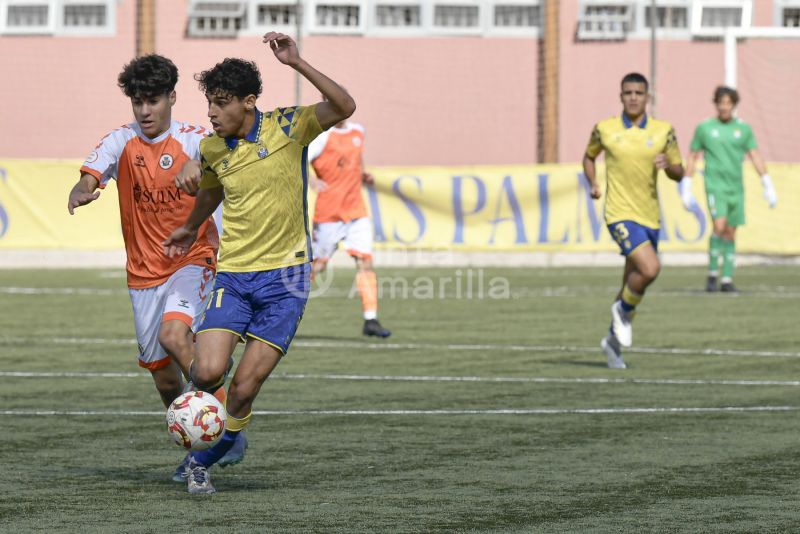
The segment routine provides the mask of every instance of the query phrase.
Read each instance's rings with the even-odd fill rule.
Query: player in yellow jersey
[[[224,378],[227,364],[238,342],[245,341],[245,349],[228,389],[227,428],[219,443],[206,451],[192,452],[187,467],[189,493],[214,493],[208,470],[233,446],[238,434],[250,423],[253,403],[262,385],[288,349],[304,312],[310,289],[311,240],[307,222],[307,147],[320,132],[348,118],[355,111],[355,102],[343,88],[302,59],[294,41],[284,34],[269,32],[263,38],[278,60],[299,72],[325,96],[325,101],[306,107],[285,107],[262,113],[255,106],[262,87],[259,71],[253,62],[229,58],[196,76],[209,103],[208,114],[215,133],[200,144],[201,164],[187,164],[175,180],[179,188],[197,196],[195,207],[185,223],[164,240],[165,253],[170,257],[184,254],[195,240],[198,226],[222,203],[223,230],[218,261],[218,276],[197,336],[197,352],[189,373],[195,386],[203,390],[214,389]]]
[[[674,130],[669,123],[649,117],[646,112],[648,100],[648,82],[642,74],[630,73],[622,79],[620,96],[623,107],[622,115],[599,122],[594,128],[583,159],[584,174],[590,186],[592,198],[599,199],[602,195],[596,176],[596,157],[605,151],[606,169],[605,223],[626,258],[621,290],[611,308],[612,321],[608,335],[602,339],[601,344],[610,368],[626,368],[620,348],[632,345],[632,322],[636,307],[641,301],[646,289],[658,276],[660,264],[657,252],[660,222],[660,215],[656,184],[659,170],[664,170],[669,178],[678,182],[683,176],[684,170]]]

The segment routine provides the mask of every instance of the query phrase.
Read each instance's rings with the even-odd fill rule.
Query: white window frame
[[[0,0],[0,34],[9,35],[55,35],[59,14],[58,10],[59,6],[56,0]],[[9,8],[13,6],[21,6],[24,5],[46,5],[48,8],[48,25],[39,27],[9,27],[7,24],[7,16]]]
[[[639,4],[642,2],[637,2],[633,0],[580,0],[576,24],[581,25],[585,9],[590,6],[594,6],[611,5],[628,6],[632,17],[628,31],[622,34],[622,39],[627,39],[636,33],[639,22],[638,18],[639,12]],[[588,36],[581,38],[579,27],[577,33],[579,40],[602,40],[606,38],[598,37],[595,38]]]
[[[490,9],[487,8],[487,3],[481,0],[429,0],[427,3],[429,27],[427,32],[433,35],[457,35],[476,36],[485,34],[488,24],[488,17]],[[478,8],[478,25],[473,27],[457,27],[435,26],[435,10],[436,6],[449,6],[473,6]]]
[[[214,2],[215,0],[189,0],[187,4],[187,22],[188,26],[187,35],[189,39],[204,38],[233,38],[237,36],[246,29],[245,24],[246,20],[243,20],[242,27],[238,30],[220,30],[219,33],[204,33],[192,34],[193,19],[200,18],[192,16],[192,8],[199,3],[206,1],[210,2]],[[239,4],[238,8],[242,9],[240,16],[244,19],[248,13],[249,0],[217,0],[219,3],[230,4],[234,5]],[[231,18],[235,19],[237,17],[219,17],[222,18]]]
[[[493,0],[488,2],[486,15],[487,25],[486,34],[489,36],[507,36],[530,37],[540,37],[545,19],[545,2],[542,0]],[[532,27],[498,26],[495,23],[495,10],[498,5],[509,5],[538,6],[540,15],[540,25]]]
[[[692,19],[693,13],[692,0],[658,0],[657,7],[682,7],[686,8],[687,14],[687,24],[686,28],[656,28],[657,38],[678,39],[690,39],[692,34]],[[647,26],[647,20],[646,18],[647,10],[651,5],[651,0],[639,0],[635,6],[636,14],[636,18],[634,26],[634,30],[629,33],[629,37],[639,39],[649,39],[651,36],[651,28]]]
[[[428,33],[431,23],[428,17],[431,13],[427,8],[428,0],[374,0],[368,2],[367,25],[367,34],[373,36],[420,36]],[[420,25],[415,27],[393,26],[379,26],[377,23],[377,10],[379,6],[387,6],[418,6],[420,9]]]
[[[58,29],[56,33],[63,36],[75,36],[79,37],[88,36],[114,36],[116,33],[116,6],[117,2],[114,0],[59,0],[57,8],[57,25]],[[96,5],[101,4],[105,6],[106,10],[106,25],[98,27],[67,27],[64,23],[64,15],[66,6],[71,5]]]
[[[692,5],[691,28],[691,32],[694,37],[712,38],[724,36],[725,31],[725,27],[702,27],[702,14],[703,8],[742,8],[742,24],[736,28],[750,28],[752,24],[753,4],[752,0],[695,0]]]
[[[240,32],[241,35],[262,35],[269,31],[275,31],[287,34],[287,35],[296,36],[297,30],[297,25],[267,25],[258,23],[258,9],[259,5],[297,5],[295,0],[248,0],[246,8],[247,25]],[[308,2],[301,2],[300,7],[301,25],[303,18],[308,17]]]
[[[305,0],[304,11],[303,15],[305,22],[305,30],[309,33],[314,34],[361,35],[366,34],[368,14],[367,0]],[[359,8],[359,22],[358,26],[350,27],[335,27],[321,26],[317,24],[316,13],[318,5],[357,5]]]
[[[773,8],[774,8],[774,25],[777,27],[783,27],[783,12],[785,8],[789,8],[800,9],[800,0],[775,0]]]

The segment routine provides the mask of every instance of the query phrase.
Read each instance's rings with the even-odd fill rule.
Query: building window
[[[625,39],[633,29],[635,20],[633,5],[628,2],[597,2],[585,0],[578,21],[577,38],[583,40],[614,40]]]
[[[297,22],[297,4],[265,4],[261,3],[257,5],[256,18],[258,26],[296,26]]]
[[[360,27],[360,18],[361,14],[359,5],[344,5],[316,4],[315,17],[316,26],[321,29],[330,28],[356,28]]]
[[[542,14],[540,5],[509,4],[498,4],[494,6],[494,25],[497,27],[540,27]]]
[[[422,22],[421,9],[421,5],[377,5],[375,13],[375,24],[380,27],[385,27],[416,28],[421,26]]]
[[[480,8],[476,5],[436,5],[434,8],[434,26],[441,28],[478,28],[480,25]]]
[[[708,28],[731,27],[741,27],[743,20],[743,9],[740,7],[703,7],[701,17],[701,26]]]
[[[52,27],[51,12],[51,6],[47,3],[34,4],[32,3],[22,3],[16,4],[9,2],[6,7],[6,27],[11,30],[35,31],[40,30],[48,30]]]
[[[192,0],[189,9],[189,18],[188,35],[192,37],[235,37],[245,24],[245,1],[221,0],[214,1]]]
[[[104,4],[68,4],[64,6],[63,21],[63,25],[68,28],[101,28],[107,26],[107,6]]]
[[[782,13],[782,27],[800,27],[800,7],[794,7],[792,8],[783,8]]]
[[[665,29],[689,29],[689,11],[687,6],[668,6],[662,7],[656,6],[656,28]],[[652,6],[646,6],[645,11],[645,28],[652,28]]]

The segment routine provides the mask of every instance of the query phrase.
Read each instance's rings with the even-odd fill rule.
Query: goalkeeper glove
[[[691,190],[692,178],[688,176],[684,176],[678,183],[678,189],[681,200],[685,209],[689,211],[692,211],[699,206]]]
[[[763,174],[761,178],[764,189],[764,199],[769,203],[770,208],[774,208],[777,203],[777,194],[771,179],[768,174]]]

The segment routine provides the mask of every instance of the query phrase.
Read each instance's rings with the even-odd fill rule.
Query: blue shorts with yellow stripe
[[[302,318],[310,289],[310,263],[266,271],[238,273],[234,272],[221,272],[217,274],[214,289],[211,295],[198,333],[210,330],[224,330],[237,334],[243,339],[250,337],[266,343],[278,349],[282,354],[286,354]]]
[[[659,238],[659,229],[651,228],[629,220],[610,223],[607,227],[613,238],[617,243],[621,250],[622,255],[627,256],[644,243],[649,242],[652,244],[654,250],[657,251]]]

